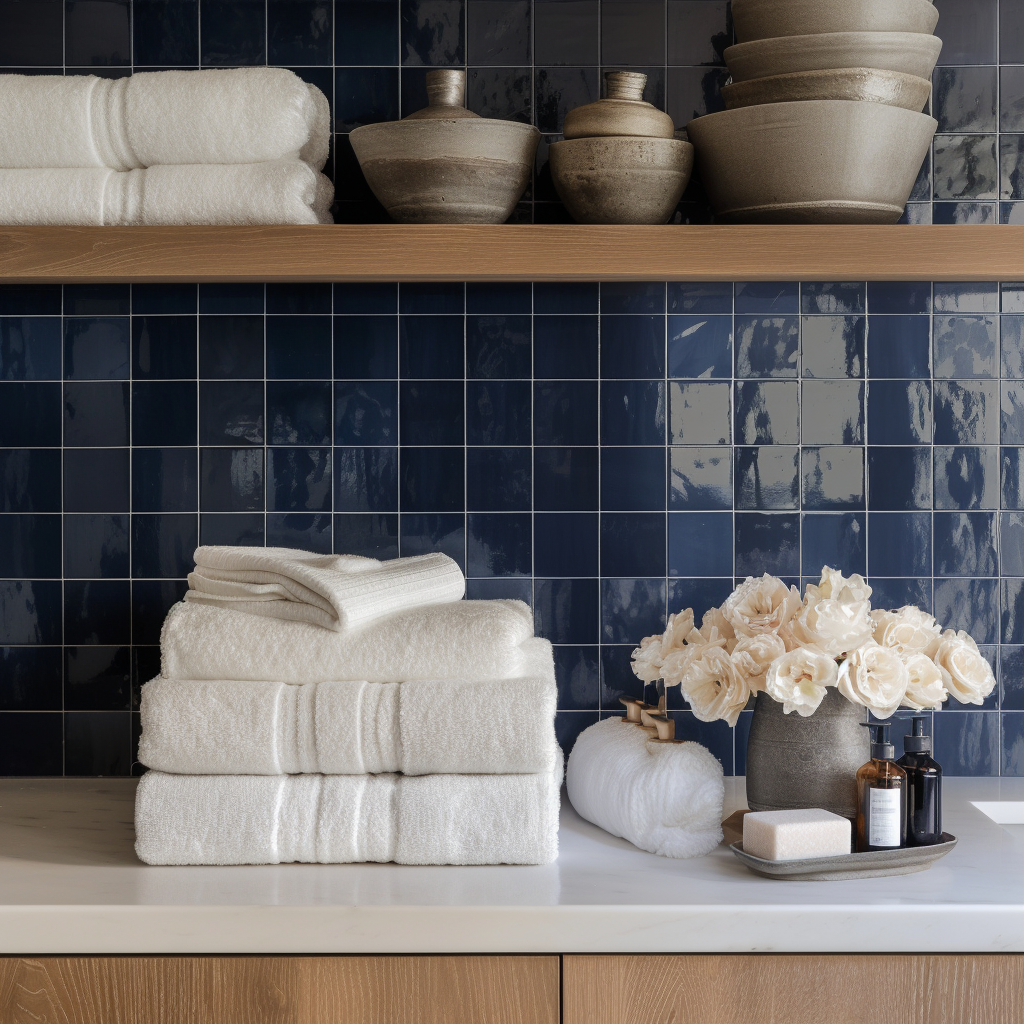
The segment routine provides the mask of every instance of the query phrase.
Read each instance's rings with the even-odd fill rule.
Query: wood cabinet
[[[0,957],[0,1024],[673,1024],[1017,1024],[1024,1021],[1024,955],[781,955],[456,956]]]
[[[618,956],[567,956],[563,958],[563,1024],[880,1024],[1007,1024],[1024,1021],[1024,956],[1018,955],[756,955]]]
[[[399,1024],[559,1024],[559,958],[554,956],[148,957],[68,957],[0,958],[0,1024]]]

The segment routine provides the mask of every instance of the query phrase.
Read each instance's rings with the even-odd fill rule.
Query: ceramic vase
[[[812,716],[803,718],[795,713],[784,714],[782,705],[763,692],[757,694],[748,741],[746,767],[746,791],[749,808],[756,811],[801,808],[822,808],[852,819],[856,817],[855,773],[869,758],[869,731],[860,725],[866,720],[866,709],[849,701],[834,687],[829,687],[825,698]]]

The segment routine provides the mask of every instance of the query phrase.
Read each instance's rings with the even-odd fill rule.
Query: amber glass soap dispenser
[[[894,760],[895,750],[889,739],[889,722],[864,724],[873,731],[870,760],[857,771],[856,780],[858,800],[857,823],[857,852],[865,852],[896,848],[906,845],[906,820],[907,774]]]

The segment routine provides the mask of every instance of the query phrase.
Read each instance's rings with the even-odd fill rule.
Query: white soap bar
[[[743,852],[762,859],[774,861],[805,859],[849,854],[851,850],[851,822],[846,818],[822,809],[796,809],[773,811],[750,812],[743,816]]]

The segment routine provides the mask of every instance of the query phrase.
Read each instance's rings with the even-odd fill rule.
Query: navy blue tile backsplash
[[[470,597],[519,597],[533,604],[538,632],[556,644],[560,736],[565,743],[640,687],[628,668],[631,647],[676,608],[721,603],[738,577],[768,570],[803,585],[827,563],[870,574],[880,604],[916,603],[975,636],[995,666],[1001,686],[981,710],[953,706],[935,715],[937,754],[949,773],[1024,775],[1024,285],[854,282],[654,284],[0,286],[0,775],[122,775],[137,771],[138,687],[157,672],[160,622],[181,593],[196,543],[280,544],[390,556],[442,549],[464,566]],[[625,65],[648,73],[648,95],[679,123],[719,107],[731,23],[727,0],[45,0],[0,0],[0,67],[10,71],[127,74],[136,69],[274,64],[292,68],[325,91],[334,109],[338,221],[381,220],[346,140],[351,128],[422,107],[426,67],[467,66],[470,107],[488,115],[532,121],[553,141],[568,108],[598,98],[602,70]],[[907,210],[908,222],[1024,222],[1024,16],[1015,0],[937,0],[944,51],[932,85],[939,134]],[[730,772],[742,773],[749,711],[736,729],[698,723],[672,693],[680,734],[707,743]],[[514,220],[565,221],[550,182],[542,143],[535,179]],[[710,218],[698,181],[680,204],[680,222]]]

